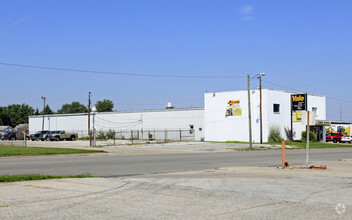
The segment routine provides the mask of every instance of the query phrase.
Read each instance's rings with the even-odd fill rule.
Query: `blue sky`
[[[167,102],[171,102],[177,107],[203,107],[203,92],[238,90],[246,89],[246,73],[253,75],[262,72],[267,74],[263,79],[263,88],[291,90],[327,95],[327,119],[332,120],[340,120],[340,106],[342,106],[342,120],[352,121],[352,55],[351,51],[352,27],[352,2],[345,0],[334,1],[320,0],[266,0],[247,1],[243,0],[179,0],[79,1],[32,1],[2,0],[0,10],[0,63],[7,63],[77,69],[142,74],[208,76],[232,76],[241,78],[222,79],[174,78],[112,75],[105,74],[47,70],[0,65],[3,95],[0,101],[0,106],[25,103],[35,108],[42,108],[42,96],[47,96],[47,102],[54,111],[64,104],[78,101],[86,105],[89,90],[93,94],[92,101],[107,99],[114,101],[116,110],[158,109],[164,108]],[[252,80],[252,89],[258,85],[258,80]]]

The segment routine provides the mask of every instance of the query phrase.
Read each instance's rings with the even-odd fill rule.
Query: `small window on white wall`
[[[312,112],[314,112],[316,117],[317,117],[317,107],[312,107]]]
[[[280,113],[280,104],[273,104],[273,112],[276,113]]]

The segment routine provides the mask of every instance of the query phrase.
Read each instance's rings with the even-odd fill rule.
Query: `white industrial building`
[[[102,131],[114,130],[119,137],[130,138],[131,132],[134,132],[133,137],[137,138],[147,138],[148,134],[152,134],[154,139],[168,139],[177,140],[181,138],[183,140],[204,140],[204,108],[177,109],[169,108],[170,109],[156,110],[132,111],[110,112],[91,112],[90,129],[96,129],[97,132]],[[88,113],[80,113],[78,114],[68,114],[46,115],[44,117],[44,130],[65,130],[71,132],[77,132],[80,137],[88,136]],[[30,116],[29,119],[30,133],[33,133],[42,129],[43,116]]]
[[[248,101],[248,90],[236,91],[209,93],[205,93],[205,139],[208,141],[241,141],[248,142],[249,138]],[[291,125],[291,95],[297,93],[268,89],[262,89],[262,136],[263,142],[268,142],[269,131],[272,126],[276,126],[280,129],[282,137],[286,139],[285,131],[285,127],[290,129]],[[250,92],[252,123],[252,138],[253,142],[260,142],[260,90],[251,90]],[[308,110],[316,112],[316,120],[323,121],[326,119],[326,98],[323,96],[308,94]],[[296,134],[295,139],[300,139],[302,131],[306,128],[301,123],[300,119],[293,122],[293,130]],[[226,116],[226,110],[231,107],[228,101],[234,101],[235,108],[239,110],[231,116]],[[323,126],[316,125],[314,129],[318,132],[324,132]],[[325,138],[325,135],[320,136]]]
[[[160,110],[130,111],[95,113],[91,113],[91,129],[102,130],[106,131],[110,129],[125,135],[127,139],[129,132],[134,132],[133,137],[138,133],[138,138],[146,138],[146,132],[151,133],[155,139],[187,140],[187,136],[190,140],[223,141],[240,141],[249,142],[248,97],[247,89],[242,91],[236,91],[209,93],[204,94],[204,108],[175,109],[171,108]],[[286,139],[285,128],[291,128],[291,94],[297,93],[268,89],[262,89],[262,136],[263,142],[267,142],[270,128],[275,125],[280,129],[282,137]],[[45,115],[44,120],[44,130],[63,130],[77,132],[80,137],[88,136],[88,117],[86,112],[82,114],[50,115]],[[308,94],[308,110],[315,112],[315,118],[318,123],[324,122],[310,128],[317,133],[320,141],[324,141],[325,137],[326,113],[326,100],[325,96],[315,95]],[[253,142],[260,142],[260,94],[258,89],[250,91],[252,123],[252,136]],[[42,124],[43,120],[42,116],[29,116],[29,123],[30,132],[33,133],[42,129]],[[295,139],[301,139],[301,131],[305,130],[305,126],[301,124],[300,118],[294,115],[293,120],[293,130],[296,134]],[[229,108],[231,108],[231,113],[229,114]]]

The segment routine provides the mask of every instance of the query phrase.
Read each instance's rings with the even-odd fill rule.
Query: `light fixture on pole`
[[[250,80],[254,79],[256,77],[260,77],[261,80],[261,76],[263,76],[266,74],[264,73],[260,73],[258,74],[257,74],[252,77],[251,78],[249,74],[247,74],[247,81],[248,97],[248,113],[249,129],[249,146],[251,150],[252,148],[252,131],[251,114],[251,110],[250,93]],[[261,120],[261,117],[260,118]]]

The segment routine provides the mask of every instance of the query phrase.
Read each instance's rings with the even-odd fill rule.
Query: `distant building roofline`
[[[164,112],[177,111],[181,111],[200,110],[204,110],[204,108],[200,107],[196,107],[192,108],[181,108],[165,109],[147,110],[129,110],[123,111],[105,112],[99,112],[91,113],[91,115],[96,114],[114,114],[131,113],[135,113],[154,112]],[[59,114],[45,115],[45,117],[51,116],[49,117],[71,116],[88,115],[88,113],[74,113],[70,114]],[[29,116],[29,118],[41,118],[44,116],[40,115],[31,115],[33,116]]]
[[[282,90],[272,89],[265,88],[267,89],[262,88],[262,90],[274,91],[288,93],[293,94],[291,93],[295,94],[299,94],[306,93],[304,92],[298,92]],[[245,89],[247,90],[237,90],[229,91],[213,92],[207,92],[204,94],[211,94],[216,93],[214,94],[223,93],[242,92],[246,92],[249,90]],[[321,95],[309,93],[305,92],[309,95],[314,96],[326,97],[324,96],[326,95]],[[251,89],[251,91],[256,90],[260,90],[258,89]]]

